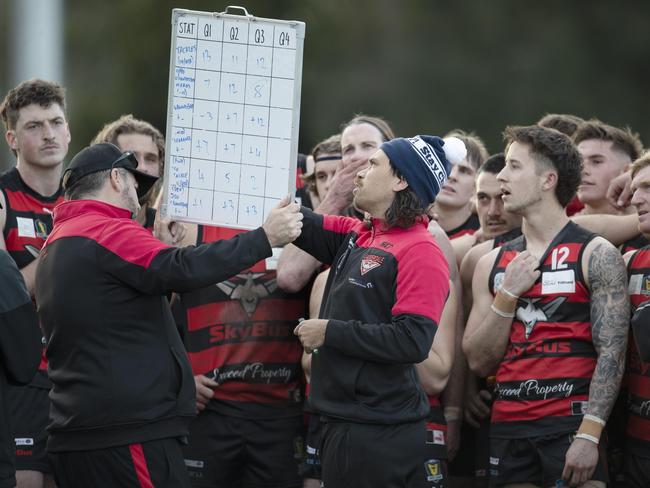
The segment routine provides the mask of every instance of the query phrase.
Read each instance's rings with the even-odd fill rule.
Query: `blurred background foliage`
[[[501,132],[507,124],[530,124],[548,112],[572,113],[586,118],[594,116],[614,125],[630,125],[650,145],[650,128],[648,82],[650,78],[650,3],[646,0],[627,1],[549,0],[542,2],[505,0],[475,1],[428,0],[355,0],[238,0],[255,16],[306,22],[301,108],[300,151],[307,152],[321,139],[337,131],[340,124],[357,112],[380,115],[389,121],[400,136],[419,133],[442,134],[456,127],[475,132],[483,137],[492,153],[502,149]],[[72,142],[68,158],[86,145],[103,124],[126,112],[150,121],[165,133],[167,103],[172,7],[222,12],[227,4],[201,0],[65,0],[65,71]],[[12,0],[0,0],[1,58],[21,46],[11,46],[6,34]],[[8,90],[7,62],[0,63],[0,86],[3,94]],[[8,151],[3,162],[13,164]]]

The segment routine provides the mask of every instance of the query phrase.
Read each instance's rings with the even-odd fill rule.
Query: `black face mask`
[[[640,358],[643,362],[650,362],[650,301],[648,301],[637,308],[633,315],[631,322],[633,334]]]

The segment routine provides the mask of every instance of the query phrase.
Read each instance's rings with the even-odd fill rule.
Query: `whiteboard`
[[[278,20],[254,17],[240,7],[228,7],[226,12],[236,9],[242,10],[244,15],[173,9],[163,202],[161,206],[162,214],[175,220],[251,230],[260,226],[270,211],[282,197],[295,191],[303,49],[305,26],[303,22]]]

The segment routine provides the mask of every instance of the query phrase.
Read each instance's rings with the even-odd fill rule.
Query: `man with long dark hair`
[[[304,320],[295,330],[307,352],[314,351],[309,403],[324,424],[321,457],[323,486],[350,487],[380,486],[385,487],[411,486],[420,477],[425,435],[424,419],[429,411],[428,401],[414,366],[422,361],[443,342],[436,333],[449,288],[448,264],[427,228],[426,208],[434,199],[449,174],[451,163],[461,161],[467,153],[464,144],[456,138],[445,140],[429,135],[386,142],[369,158],[369,166],[358,172],[354,194],[354,206],[372,216],[369,223],[346,217],[319,215],[303,208],[304,234],[294,243],[331,267],[319,319]],[[449,374],[451,363],[445,363],[438,372],[443,382]]]

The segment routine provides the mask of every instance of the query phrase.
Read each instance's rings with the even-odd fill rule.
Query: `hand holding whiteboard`
[[[259,227],[284,194],[294,194],[298,136],[302,58],[305,26],[302,22],[257,18],[244,11],[245,16],[174,9],[172,15],[172,43],[170,67],[166,159],[162,213],[177,220],[213,225],[250,229]]]
[[[272,247],[279,247],[294,241],[301,234],[303,216],[300,212],[300,206],[296,203],[291,203],[291,196],[287,194],[270,212],[266,220],[262,226]]]

